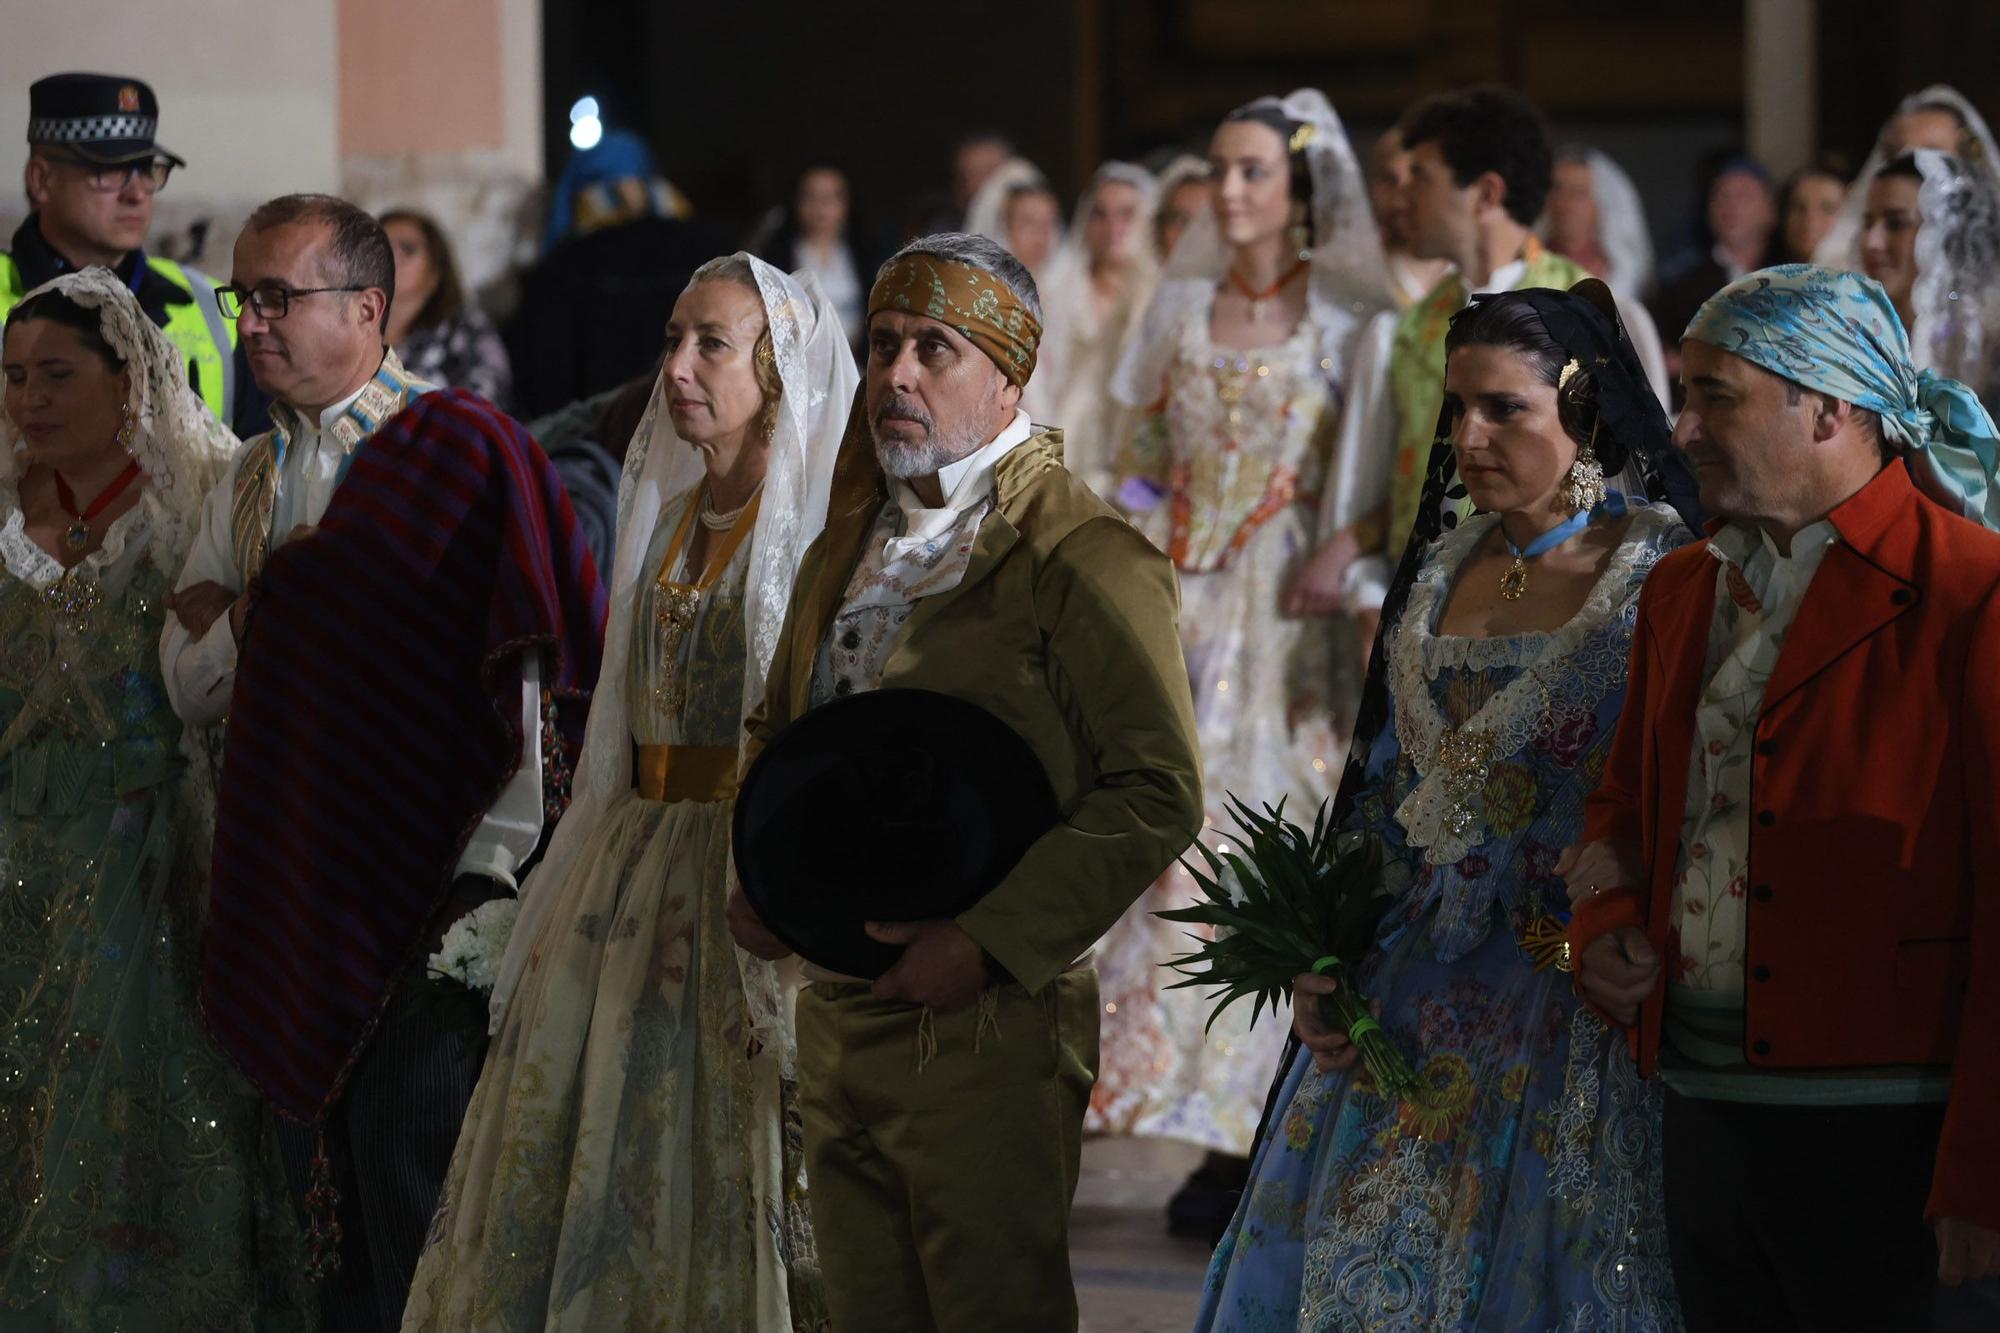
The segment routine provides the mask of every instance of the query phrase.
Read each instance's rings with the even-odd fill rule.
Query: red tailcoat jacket
[[[1745,1061],[1764,1070],[1849,1069],[1908,1064],[1949,1064],[1954,1076],[1927,1211],[2000,1230],[2000,778],[2000,537],[1941,508],[1917,493],[1902,465],[1891,465],[1829,516],[1839,533],[1806,593],[1769,681],[1754,736],[1747,919]],[[1574,951],[1619,925],[1641,925],[1671,971],[1667,940],[1698,700],[1702,691],[1719,565],[1701,543],[1663,557],[1643,587],[1631,655],[1629,691],[1600,788],[1586,804],[1585,840],[1611,839],[1639,849],[1647,883],[1609,888],[1578,904],[1569,933]],[[1643,1070],[1655,1068],[1665,986],[1645,1002],[1633,1040]]]

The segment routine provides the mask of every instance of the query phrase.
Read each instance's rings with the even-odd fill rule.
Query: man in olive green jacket
[[[918,240],[884,266],[870,297],[868,381],[835,478],[826,529],[804,558],[761,708],[750,720],[750,755],[810,707],[861,689],[913,686],[970,700],[1014,728],[1043,762],[1063,817],[982,902],[955,919],[871,926],[875,939],[905,945],[898,962],[875,983],[814,973],[798,1004],[798,1032],[808,1189],[836,1330],[1055,1330],[1076,1324],[1066,1225],[1078,1175],[1082,1122],[1097,1064],[1098,997],[1086,956],[1094,942],[1195,838],[1202,816],[1195,727],[1177,629],[1178,590],[1170,563],[1061,465],[1061,432],[1033,427],[1017,407],[1041,330],[1033,280],[1013,256],[980,238],[950,234]],[[737,892],[730,902],[731,927],[743,948],[769,958],[788,953]]]

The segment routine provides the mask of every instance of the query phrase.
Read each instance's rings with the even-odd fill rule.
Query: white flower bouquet
[[[447,931],[438,950],[429,957],[428,966],[430,974],[455,980],[469,988],[491,993],[519,913],[519,897],[508,895],[489,900],[456,921]]]

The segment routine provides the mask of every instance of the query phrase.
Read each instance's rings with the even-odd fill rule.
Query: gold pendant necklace
[[[674,581],[671,576],[687,546],[702,504],[691,504],[683,514],[655,579],[655,631],[660,676],[654,691],[657,704],[665,713],[678,713],[688,698],[681,653],[700,613],[706,592],[732,560],[737,549],[754,529],[761,500],[761,485],[745,507],[738,511],[735,523],[708,559],[693,583]]]
[[[1527,591],[1529,570],[1527,562],[1551,551],[1587,528],[1598,512],[1593,509],[1583,509],[1564,522],[1537,537],[1525,547],[1516,546],[1502,524],[1497,524],[1503,542],[1513,561],[1500,577],[1499,589],[1502,600],[1519,601]],[[1622,503],[1616,512],[1623,513]]]

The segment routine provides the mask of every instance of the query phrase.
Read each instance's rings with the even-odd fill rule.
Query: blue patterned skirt
[[[1213,1260],[1197,1328],[1204,1330],[1616,1330],[1622,1333],[1681,1328],[1665,1237],[1660,1170],[1660,1095],[1656,1084],[1640,1080],[1623,1038],[1576,1002],[1567,972],[1536,970],[1503,922],[1465,956],[1441,961],[1432,947],[1426,915],[1388,937],[1363,975],[1362,990],[1382,1003],[1382,1025],[1418,1071],[1420,1099],[1385,1100],[1362,1069],[1322,1077],[1303,1051],[1287,1070],[1278,1117],[1259,1146],[1243,1201]]]

